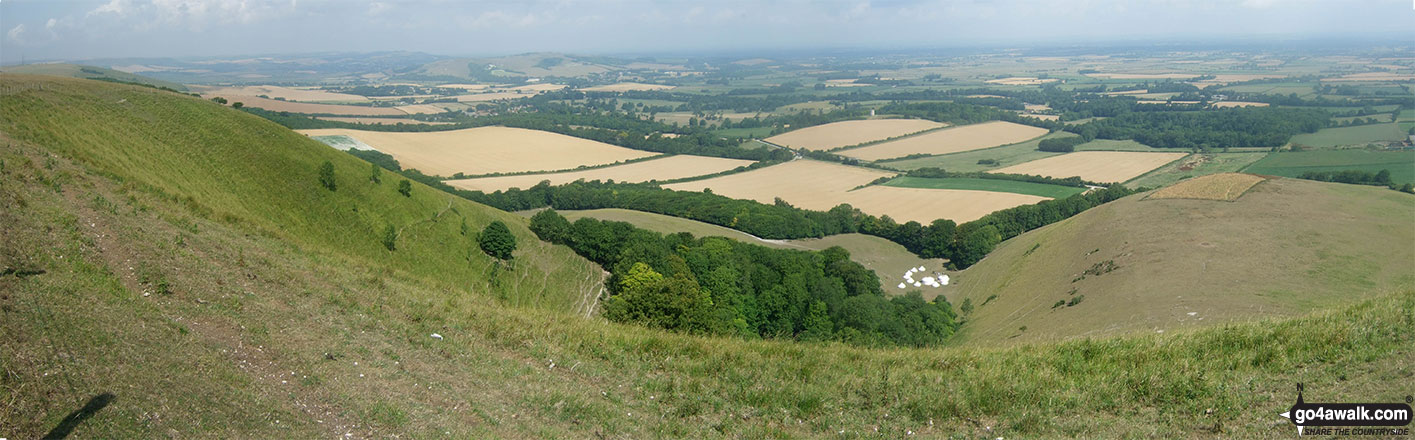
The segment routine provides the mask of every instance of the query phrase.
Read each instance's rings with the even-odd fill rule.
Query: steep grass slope
[[[957,277],[957,287],[945,293],[955,305],[969,298],[976,306],[958,341],[986,345],[1006,340],[1029,341],[1142,332],[1167,332],[1190,327],[1218,325],[1262,317],[1293,316],[1366,298],[1385,289],[1415,287],[1415,196],[1383,188],[1274,178],[1255,185],[1235,201],[1146,198],[1150,193],[1134,195],[1012,239]]]
[[[525,227],[524,219],[417,185],[408,198],[397,192],[399,176],[384,172],[381,184],[370,181],[371,165],[268,121],[199,99],[155,90],[89,81],[6,75],[0,85],[0,130],[16,140],[34,143],[134,187],[187,204],[196,215],[243,226],[315,253],[336,254],[423,276],[452,291],[492,293],[517,304],[533,304],[562,309],[584,307],[585,298],[598,294],[601,269],[565,249],[540,243]],[[511,224],[521,244],[512,271],[498,270],[493,260],[477,248],[474,235],[494,219]],[[329,192],[318,183],[318,168],[324,160],[334,163],[337,189]],[[389,224],[397,230],[396,251],[388,251],[382,241]]]
[[[207,112],[184,99],[111,84],[0,77],[0,354],[0,425],[9,439],[68,433],[74,438],[220,437],[225,438],[403,437],[504,438],[745,438],[1054,437],[1267,437],[1292,435],[1292,427],[1274,416],[1292,404],[1294,383],[1303,381],[1310,401],[1399,401],[1415,371],[1415,291],[1391,291],[1359,304],[1292,319],[1155,335],[981,349],[872,349],[686,336],[583,319],[552,308],[513,307],[480,289],[455,289],[439,272],[413,267],[406,257],[382,256],[316,231],[357,226],[355,215],[322,215],[315,196],[307,209],[278,199],[314,191],[312,178],[290,178],[286,185],[256,185],[239,176],[165,169],[143,163],[174,163],[186,150],[163,147],[160,126],[175,118],[191,130],[262,135],[264,124],[234,112]],[[327,156],[346,177],[356,165],[272,130],[266,143],[241,143],[249,149],[208,148],[211,159],[264,176],[253,163],[301,174]],[[369,210],[431,212],[447,201],[416,186],[413,199],[384,198],[373,188],[351,198],[356,183],[342,180],[336,197]],[[119,100],[152,100],[157,108],[127,116],[98,111]],[[430,239],[408,239],[398,250],[433,257],[435,249],[462,249]],[[113,136],[78,137],[67,125],[85,125]],[[279,205],[290,213],[232,202],[245,197]],[[99,130],[110,118],[129,123],[135,131]],[[482,213],[506,220],[523,239],[526,231],[508,214]],[[519,255],[518,271],[538,263]],[[482,211],[477,206],[453,202],[459,211]],[[37,117],[10,111],[22,105]],[[449,229],[440,237],[459,241]]]

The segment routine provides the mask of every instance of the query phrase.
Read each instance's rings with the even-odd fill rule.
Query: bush
[[[376,184],[381,184],[381,167],[376,164],[371,164],[370,178],[369,176],[370,181]]]
[[[321,185],[330,191],[335,191],[337,187],[334,174],[334,168],[332,162],[326,161],[320,164],[318,181]]]
[[[1086,295],[1079,295],[1074,297],[1066,303],[1067,307],[1075,306],[1081,303]]]
[[[399,182],[398,192],[406,197],[411,197],[411,184],[409,180],[405,179]]]
[[[500,260],[508,260],[512,258],[512,254],[516,247],[515,238],[504,223],[500,221],[494,221],[486,227],[478,237],[478,242],[481,249],[487,254]]]
[[[389,251],[394,251],[396,248],[396,243],[397,233],[396,228],[390,224],[386,226],[383,234],[382,243]]]

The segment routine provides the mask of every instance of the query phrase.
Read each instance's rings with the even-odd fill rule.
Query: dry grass
[[[1226,201],[1235,201],[1252,187],[1268,179],[1251,174],[1233,173],[1221,173],[1189,179],[1158,190],[1149,195],[1145,199],[1192,199]]]
[[[947,154],[1018,143],[1047,134],[1046,129],[1001,121],[994,121],[985,123],[955,127],[860,148],[842,151],[839,154],[864,160],[878,160],[896,158],[921,153],[933,155]]]
[[[670,190],[699,191],[709,187],[715,194],[768,203],[780,198],[797,207],[815,210],[827,210],[845,202],[871,215],[887,215],[899,222],[916,221],[927,223],[939,218],[968,221],[999,209],[1047,200],[1043,197],[994,192],[873,186],[856,190],[852,189],[892,173],[870,169],[809,160],[798,160],[783,164],[705,180],[666,185]]]
[[[445,105],[437,104],[419,104],[415,105],[406,105],[394,107],[399,111],[408,114],[435,114],[447,112],[448,110]]]
[[[253,96],[220,95],[231,102],[241,102],[246,106],[273,111],[282,111],[294,113],[313,114],[325,114],[359,116],[402,116],[407,114],[393,107],[374,107],[347,105],[304,103],[267,99]],[[211,98],[219,95],[203,94],[202,97]]]
[[[595,169],[557,173],[491,177],[446,181],[450,185],[464,189],[491,192],[513,188],[528,188],[546,180],[556,185],[577,181],[609,180],[635,183],[655,180],[659,181],[712,174],[733,169],[738,167],[750,165],[753,161],[733,159],[686,155],[676,155],[646,161]]]
[[[405,118],[376,118],[354,117],[317,117],[317,119],[339,122],[362,124],[387,125],[405,124],[418,125],[441,125],[450,124],[450,122],[431,122]]]
[[[220,96],[229,99],[234,96],[244,97],[249,96],[259,97],[263,95],[272,99],[281,98],[291,101],[310,102],[366,102],[370,99],[363,96],[331,92],[308,87],[294,88],[269,85],[247,86],[209,86],[191,85],[187,88],[204,95]]]
[[[474,174],[561,170],[590,165],[599,165],[650,156],[654,153],[625,148],[589,140],[542,131],[502,127],[481,127],[452,131],[418,133],[404,132],[383,132],[341,129],[299,130],[304,134],[312,136],[341,135],[352,137],[396,158],[404,168],[413,168],[429,174],[449,176],[457,173]]]
[[[767,138],[766,141],[779,145],[810,150],[827,150],[896,137],[947,126],[943,123],[919,119],[873,119],[844,121],[803,128]]]
[[[581,90],[589,92],[613,92],[636,91],[649,91],[673,89],[673,86],[654,84],[648,84],[629,82],[583,88]]]
[[[1078,176],[1085,180],[1096,182],[1124,182],[1185,156],[1187,153],[1162,153],[1106,151],[1086,151],[1060,155],[1028,162],[991,171],[997,173],[1004,173],[1038,175],[1061,178]]]

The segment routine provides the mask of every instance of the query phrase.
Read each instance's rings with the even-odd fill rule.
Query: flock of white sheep
[[[937,277],[931,276],[927,276],[917,280],[913,279],[916,273],[922,273],[927,270],[923,265],[915,268],[910,268],[903,276],[904,281],[899,284],[897,288],[904,289],[910,286],[917,287],[927,286],[937,288],[947,285],[949,281],[948,275],[939,274]]]

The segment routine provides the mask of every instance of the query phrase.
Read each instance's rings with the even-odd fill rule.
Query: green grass
[[[1180,160],[1172,162],[1129,181],[1124,183],[1129,187],[1136,188],[1142,187],[1155,188],[1166,186],[1187,179],[1200,176],[1228,172],[1236,172],[1269,154],[1261,152],[1245,152],[1241,153],[1214,153],[1202,155],[1203,159],[1197,166],[1193,166],[1189,171],[1180,168],[1197,157],[1192,155]]]
[[[1174,151],[1155,148],[1140,143],[1133,140],[1120,140],[1096,139],[1076,146],[1076,151],[1140,151],[1144,152],[1165,151]]]
[[[1028,182],[997,179],[965,178],[927,178],[902,176],[882,184],[886,186],[920,188],[970,190],[1004,192],[1055,198],[1062,198],[1083,192],[1084,188]]]
[[[935,437],[990,438],[1272,437],[1292,432],[1274,416],[1290,405],[1299,381],[1312,401],[1400,401],[1409,391],[1390,384],[1415,374],[1415,290],[1382,290],[1393,266],[1409,280],[1410,246],[1363,254],[1363,245],[1401,243],[1382,234],[1409,234],[1408,226],[1373,230],[1273,221],[1270,210],[1262,221],[1285,230],[1284,241],[1264,245],[1239,235],[1219,246],[1244,246],[1245,251],[1188,255],[1252,260],[1265,246],[1325,246],[1324,257],[1291,263],[1333,279],[1316,283],[1326,290],[1355,279],[1340,301],[1313,301],[1299,279],[1262,289],[1230,288],[1209,299],[1261,297],[1283,313],[1246,310],[1243,318],[1216,326],[1053,342],[922,349],[888,349],[699,337],[607,323],[561,307],[520,307],[455,266],[483,260],[465,245],[456,222],[435,222],[388,254],[369,254],[357,233],[368,216],[420,219],[451,204],[475,227],[492,218],[505,221],[528,248],[538,248],[520,219],[417,187],[411,199],[357,179],[368,166],[261,120],[194,99],[114,84],[2,77],[9,94],[0,97],[0,264],[42,274],[0,276],[0,422],[10,438],[39,438],[97,395],[112,394],[113,400],[74,427],[72,438],[231,437],[674,438]],[[1313,211],[1409,220],[1409,195],[1374,188],[1301,182]],[[521,295],[574,296],[578,280],[601,273],[570,270],[579,260],[564,249],[545,247],[543,259],[522,253],[502,284],[522,283]],[[1124,266],[1097,281],[1137,267],[1119,258],[1124,240],[1168,230],[1121,212],[1092,210],[1093,225],[1116,242],[1091,257],[1115,259]],[[1081,248],[1050,241],[1028,253],[1034,258],[1090,264]],[[340,186],[335,193],[319,193],[305,173],[326,159],[334,163]],[[1063,310],[1094,326],[1105,323],[1091,312],[1106,296],[1087,290],[1085,302]],[[167,279],[172,293],[145,295],[134,262],[147,262],[146,279]],[[1009,262],[1035,243],[1011,240],[985,261]],[[1186,276],[1202,270],[1196,260],[1164,258],[1164,270]],[[1014,290],[994,290],[1001,296],[972,314],[978,322],[1016,297]],[[1170,222],[1193,207],[1178,201],[1148,216]],[[1195,238],[1215,240],[1192,230],[1174,245],[1197,249]],[[1264,259],[1241,269],[1279,267],[1287,262]],[[1181,225],[1227,225],[1218,220]]]
[[[1401,130],[1396,124],[1374,124],[1351,127],[1328,128],[1320,130],[1315,133],[1297,135],[1292,137],[1289,144],[1316,147],[1329,147],[1353,145],[1362,145],[1378,142],[1397,142],[1405,139],[1407,135],[1405,130]]]
[[[1345,149],[1341,150],[1321,150],[1273,153],[1242,170],[1247,173],[1295,177],[1305,172],[1322,171],[1360,170],[1374,173],[1384,169],[1390,171],[1392,181],[1398,183],[1415,183],[1415,150],[1388,151],[1359,149]]]
[[[1037,146],[1042,139],[1077,136],[1066,132],[1057,132],[1045,135],[1039,138],[1015,144],[991,148],[930,157],[883,162],[879,163],[889,167],[906,170],[928,167],[936,167],[955,172],[985,171],[1062,154],[1038,151]],[[998,165],[982,165],[977,162],[983,159],[998,160]]]

